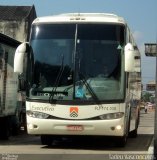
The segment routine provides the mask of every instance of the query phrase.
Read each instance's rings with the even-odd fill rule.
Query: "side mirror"
[[[29,46],[28,42],[23,42],[25,43],[20,44],[17,48],[15,52],[14,61],[14,72],[21,73],[23,73],[24,57],[25,55],[29,47]]]
[[[132,44],[130,43],[128,43],[125,47],[125,51],[124,49],[125,55],[125,71],[128,72],[134,72],[134,67],[135,59],[134,61],[135,53],[134,48]]]

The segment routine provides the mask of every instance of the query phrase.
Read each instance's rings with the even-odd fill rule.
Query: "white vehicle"
[[[122,18],[112,14],[94,13],[71,13],[53,16],[37,18],[33,23],[29,43],[24,43],[19,46],[16,51],[14,61],[14,71],[20,73],[27,72],[27,82],[28,88],[26,101],[27,123],[28,134],[41,135],[42,144],[46,144],[50,145],[53,141],[53,137],[71,135],[106,136],[115,136],[121,141],[119,145],[125,145],[129,132],[132,131],[132,135],[136,136],[139,120],[139,103],[141,96],[141,81],[140,54],[129,29],[126,23]]]
[[[11,134],[17,134],[20,127],[20,114],[22,113],[22,109],[20,101],[19,102],[18,97],[20,94],[18,91],[19,78],[17,73],[14,73],[13,62],[14,64],[14,57],[15,51],[18,45],[21,43],[3,34],[0,34],[0,138],[7,139],[8,139]]]

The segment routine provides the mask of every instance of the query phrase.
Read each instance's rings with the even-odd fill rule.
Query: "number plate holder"
[[[85,128],[81,125],[67,125],[67,130],[70,131],[83,131],[84,129]]]

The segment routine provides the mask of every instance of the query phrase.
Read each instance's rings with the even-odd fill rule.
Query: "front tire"
[[[46,145],[51,146],[53,141],[52,138],[52,136],[50,135],[41,135],[41,143],[42,145]]]
[[[125,136],[119,137],[117,138],[116,145],[119,147],[125,147],[125,146],[127,142],[127,137],[128,139],[127,135],[123,135]]]
[[[130,132],[129,135],[131,138],[136,138],[138,134],[137,133],[137,127],[136,129]]]
[[[132,138],[136,138],[138,135],[138,128],[140,121],[140,113],[138,111],[138,115],[136,119],[135,129],[131,131],[130,130],[129,136]]]

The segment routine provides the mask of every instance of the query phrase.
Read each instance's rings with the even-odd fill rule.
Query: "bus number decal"
[[[116,110],[116,107],[112,106],[113,107],[103,106],[95,106],[95,110]]]

